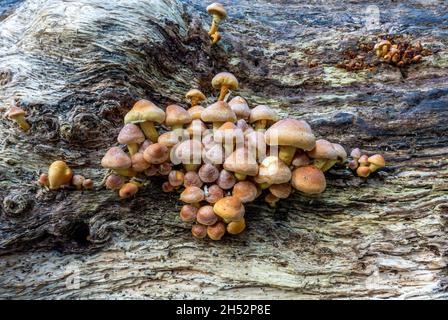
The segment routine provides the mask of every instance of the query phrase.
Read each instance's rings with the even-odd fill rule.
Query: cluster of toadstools
[[[112,170],[105,182],[107,188],[117,190],[121,198],[133,197],[144,184],[145,177],[158,175],[168,177],[162,187],[165,192],[178,192],[184,204],[180,211],[180,219],[192,223],[192,235],[199,238],[221,239],[225,233],[239,234],[246,228],[244,204],[261,197],[273,207],[280,199],[288,198],[294,189],[305,194],[321,194],[326,188],[325,172],[336,164],[343,165],[347,162],[347,153],[341,145],[322,139],[317,139],[309,125],[304,121],[290,118],[280,119],[274,110],[265,105],[259,105],[251,109],[244,98],[237,96],[227,102],[232,91],[238,89],[238,81],[232,73],[222,72],[213,77],[212,86],[220,91],[218,100],[206,107],[200,106],[206,99],[205,95],[195,88],[185,94],[191,105],[188,110],[176,104],[168,105],[164,111],[148,100],[139,100],[125,116],[124,125],[118,136],[118,143],[122,145],[110,148],[101,161],[103,167]],[[348,166],[364,177],[384,166],[384,158],[378,154],[370,157],[360,154],[360,149],[353,149]]]

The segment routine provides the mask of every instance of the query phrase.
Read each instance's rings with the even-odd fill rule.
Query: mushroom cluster
[[[64,161],[59,160],[52,163],[49,168],[47,173],[43,173],[39,176],[38,183],[42,186],[47,187],[51,190],[57,190],[64,187],[73,186],[78,190],[86,189],[87,190],[93,189],[94,184],[92,179],[87,179],[83,176],[78,174],[74,174],[73,171]]]
[[[406,41],[396,43],[392,40],[384,39],[375,44],[374,48],[375,54],[385,62],[391,64],[401,67],[415,63],[421,62],[422,57],[429,54],[428,50],[423,48],[420,41],[413,45]]]
[[[356,171],[356,174],[360,177],[368,177],[372,173],[384,167],[385,167],[385,161],[384,157],[380,154],[375,154],[369,157],[367,154],[363,154],[359,148],[356,148],[351,151],[350,155],[351,159],[348,162],[348,167],[354,171]]]
[[[221,36],[218,30],[218,27],[221,21],[225,19],[227,17],[227,13],[224,7],[221,3],[212,3],[207,7],[207,11],[212,17],[212,22],[211,27],[208,33],[211,39],[212,43],[212,44],[216,44],[221,38]]]

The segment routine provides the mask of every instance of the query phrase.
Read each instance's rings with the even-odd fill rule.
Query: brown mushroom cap
[[[153,164],[160,164],[168,160],[169,156],[169,151],[167,147],[159,143],[154,143],[146,148],[143,154],[144,158],[148,163]]]
[[[195,221],[198,210],[198,208],[194,206],[190,205],[186,204],[188,205],[185,205],[181,208],[180,215],[181,220],[185,222],[190,222]]]
[[[193,119],[189,125],[185,130],[191,137],[196,136],[200,138],[206,131],[208,129],[201,119]]]
[[[195,140],[186,140],[181,143],[175,147],[174,151],[175,159],[174,165],[178,161],[185,164],[200,164],[202,157],[202,150],[203,146],[201,141]]]
[[[26,113],[22,108],[15,106],[11,106],[8,111],[8,118],[13,119],[14,119],[21,116],[25,116],[26,114]]]
[[[359,166],[356,170],[357,175],[361,177],[367,177],[369,176],[371,172],[368,166]]]
[[[130,182],[125,184],[120,188],[119,193],[120,198],[125,199],[125,198],[129,198],[135,195],[138,191],[138,186],[134,183]]]
[[[291,180],[291,171],[287,165],[283,161],[278,158],[274,156],[269,156],[264,159],[260,165],[258,175],[258,179],[264,183],[273,184],[280,184],[288,182]]]
[[[188,186],[190,187],[186,187],[184,191],[182,192],[180,196],[180,200],[186,203],[192,204],[193,203],[198,203],[204,200],[205,196],[203,190],[195,186]]]
[[[214,146],[207,150],[204,147],[203,154],[203,158],[204,162],[209,163],[215,165],[219,165],[223,164],[224,160],[224,157],[225,153],[223,147],[219,144],[215,144]]]
[[[121,187],[126,181],[124,177],[118,175],[112,174],[107,177],[105,184],[106,188],[114,190],[117,190],[121,188]]]
[[[182,139],[182,134],[181,134],[176,130],[174,131],[169,131],[162,134],[158,137],[158,143],[163,145],[167,147],[168,148],[170,148],[174,146],[179,143]]]
[[[203,182],[207,183],[211,183],[217,180],[219,176],[220,172],[219,171],[214,165],[205,163],[207,164],[202,165],[199,170],[198,172],[199,176]]]
[[[183,108],[177,105],[173,104],[174,105],[169,105],[166,109],[166,117],[165,121],[166,125],[171,126],[181,126],[189,123],[193,120],[189,112]]]
[[[200,90],[196,89],[191,89],[186,93],[185,97],[188,99],[196,98],[198,102],[202,101],[206,99],[206,97]]]
[[[231,90],[236,90],[238,87],[238,81],[234,75],[228,72],[221,72],[214,76],[212,80],[212,84],[213,88],[218,89],[222,88],[221,87],[221,86],[225,86],[229,88]]]
[[[176,170],[172,170],[168,175],[168,180],[173,187],[177,187],[182,185],[184,182],[184,173],[181,171]]]
[[[272,185],[269,187],[269,191],[276,197],[282,199],[288,198],[292,191],[291,186],[289,183],[284,183],[282,184],[276,184]]]
[[[220,174],[216,183],[217,183],[219,187],[225,190],[227,190],[231,188],[235,185],[236,181],[234,174],[224,169],[222,170],[221,170]]]
[[[208,6],[207,7],[207,12],[211,15],[217,15],[221,18],[219,19],[224,19],[227,17],[227,13],[223,5],[219,3],[213,3]]]
[[[244,134],[249,133],[253,131],[252,127],[249,125],[245,119],[240,119],[236,122],[236,126],[243,131]]]
[[[288,118],[279,121],[272,125],[265,133],[265,140],[268,145],[273,145],[290,146],[308,151],[314,149],[316,140],[311,128],[305,121]]]
[[[317,159],[323,159],[334,160],[338,158],[338,152],[334,147],[334,145],[330,142],[324,139],[318,139],[315,144],[315,148],[310,151],[306,152],[310,158]]]
[[[148,121],[160,123],[163,123],[165,119],[165,112],[150,101],[143,99],[136,102],[133,107],[126,115],[124,121],[125,124],[132,123],[138,123]]]
[[[375,155],[370,156],[367,161],[372,164],[374,164],[376,166],[381,168],[385,166],[385,160],[383,156],[379,154],[375,154]]]
[[[137,144],[141,143],[145,141],[145,137],[143,133],[140,128],[136,125],[132,123],[127,123],[121,130],[118,136],[117,141],[121,144]]]
[[[240,181],[234,185],[232,192],[232,195],[240,199],[241,202],[244,203],[251,202],[255,200],[258,194],[258,189],[257,189],[256,185],[249,181]]]
[[[198,174],[194,171],[187,171],[184,176],[184,187],[195,186],[199,188],[201,188],[203,184],[203,183]]]
[[[220,143],[229,142],[227,143],[232,143],[236,140],[243,142],[243,132],[232,122],[226,122],[218,128],[214,133],[214,141]]]
[[[223,101],[217,101],[203,110],[201,114],[201,120],[205,122],[229,122],[227,121],[234,122],[237,120],[236,116],[233,110],[229,107],[227,103]]]
[[[326,182],[325,177],[322,171],[317,168],[313,166],[305,166],[296,168],[293,172],[291,182],[293,187],[298,190],[305,193],[310,194],[317,194],[321,193],[325,190],[326,186]]]
[[[292,165],[295,167],[305,166],[309,164],[310,162],[310,160],[308,156],[305,152],[301,150],[297,150],[292,161]]]
[[[347,154],[343,146],[339,144],[335,143],[333,143],[333,147],[335,150],[337,154],[337,156],[338,162],[343,163],[347,160]]]
[[[105,168],[110,169],[127,169],[131,167],[132,163],[131,158],[119,147],[113,147],[108,150],[104,156],[101,161],[101,165]]]
[[[215,224],[218,220],[218,218],[216,215],[213,210],[213,206],[207,205],[200,208],[199,209],[197,213],[196,219],[198,223],[205,225],[211,225]]]
[[[368,166],[369,164],[368,157],[367,155],[363,155],[358,159],[358,163],[362,166]]]
[[[362,155],[362,153],[360,149],[358,148],[356,148],[352,150],[350,154],[351,157],[355,159],[359,159]]]
[[[63,161],[54,161],[50,166],[48,172],[48,178],[49,186],[51,190],[59,189],[63,185],[68,185],[71,181],[73,176],[73,172],[69,166]]]
[[[250,111],[250,115],[249,122],[252,123],[263,120],[274,122],[278,121],[278,116],[276,112],[268,106],[266,105],[258,105]]]
[[[239,96],[236,96],[230,100],[228,104],[230,107],[235,113],[238,119],[248,119],[250,115],[251,112],[249,107],[245,99]]]
[[[213,204],[224,197],[224,191],[216,184],[214,184],[210,186],[205,193],[205,199],[208,203]]]
[[[201,116],[202,112],[206,109],[203,107],[198,105],[193,107],[192,107],[187,110],[190,115],[192,119],[193,120],[197,119],[201,119]]]
[[[228,196],[221,199],[215,203],[213,208],[216,215],[220,217],[227,223],[233,221],[237,221],[241,220],[244,216],[245,210],[243,205],[240,199],[236,197],[232,196]]]
[[[226,158],[223,166],[226,170],[241,174],[252,176],[257,175],[258,171],[258,165],[256,161],[255,156],[249,152],[246,148],[238,148],[231,154]]]
[[[251,132],[246,134],[245,137],[245,144],[248,148],[249,152],[255,156],[261,161],[265,158],[267,150],[267,147],[265,141],[265,136],[263,132],[261,131],[253,131]]]
[[[220,221],[212,225],[207,227],[207,234],[211,240],[219,240],[224,236],[226,231],[226,227],[224,223]]]
[[[131,157],[133,171],[138,172],[142,172],[149,168],[152,165],[146,161],[142,152],[138,152]]]
[[[234,221],[230,222],[227,226],[227,232],[230,234],[235,235],[240,233],[243,232],[246,227],[245,220],[244,218],[239,221]]]
[[[194,224],[196,225],[193,225],[191,230],[192,234],[195,238],[197,238],[201,239],[206,237],[207,235],[207,227],[203,225],[199,224]]]

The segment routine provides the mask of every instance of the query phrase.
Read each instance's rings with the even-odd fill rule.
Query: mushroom
[[[269,204],[271,207],[275,208],[276,206],[276,204],[280,199],[271,193],[270,193],[266,195],[264,201]]]
[[[194,224],[192,227],[191,231],[193,236],[200,239],[205,238],[207,235],[207,227],[203,225],[199,224]]]
[[[242,203],[246,203],[251,202],[255,200],[258,194],[258,190],[256,185],[253,183],[249,181],[240,181],[234,185],[232,192],[232,195],[238,198],[239,198]]]
[[[124,119],[124,123],[126,124],[130,123],[139,124],[146,137],[153,142],[157,142],[158,133],[154,126],[154,122],[159,123],[163,123],[165,120],[165,112],[150,101],[143,99],[136,102],[133,107],[126,115]]]
[[[213,205],[213,209],[216,215],[222,218],[224,222],[228,223],[232,221],[239,221],[244,217],[245,211],[244,207],[241,201],[238,197],[232,196],[228,196],[221,199]]]
[[[244,139],[243,132],[238,128],[236,126],[233,122],[227,122],[220,126],[214,133],[214,138],[215,142],[219,143],[224,145],[225,155],[227,157],[233,152],[235,144],[240,147],[243,147],[243,143]]]
[[[359,165],[362,166],[369,166],[368,156],[366,155],[362,155],[358,160]]]
[[[197,186],[195,187],[201,188],[203,184],[203,183],[198,174],[194,171],[189,171],[185,173],[184,178],[184,187]]]
[[[247,175],[252,176],[257,175],[258,171],[258,165],[256,161],[255,156],[250,153],[246,148],[238,148],[228,157],[226,159],[223,165],[224,169],[234,172],[235,176],[238,180],[245,180]]]
[[[246,227],[245,220],[244,218],[238,221],[234,221],[230,222],[227,226],[227,232],[230,234],[234,235],[239,234],[244,231]]]
[[[213,123],[214,130],[218,129],[223,123],[228,122],[236,122],[236,116],[233,110],[229,107],[227,103],[223,101],[217,101],[203,110],[201,114],[201,120],[207,123]]]
[[[160,164],[158,168],[158,173],[162,175],[169,175],[169,174],[172,170],[172,164],[169,162],[165,162],[161,164]]]
[[[172,170],[168,175],[168,180],[170,184],[174,187],[178,187],[182,185],[184,182],[184,173],[181,171],[176,170]]]
[[[308,166],[298,167],[292,172],[292,176],[291,183],[294,188],[304,193],[309,194],[320,194],[325,190],[326,186],[326,182],[325,177],[322,171],[314,166],[310,165]]]
[[[379,154],[374,154],[376,155],[373,155],[368,158],[369,168],[372,173],[385,166],[385,160],[383,156]]]
[[[388,51],[392,44],[391,43],[389,40],[383,40],[374,45],[374,49],[378,57],[382,57],[387,54]]]
[[[206,198],[205,197],[203,190],[195,186],[188,186],[190,187],[186,187],[184,191],[182,192],[180,196],[180,200],[186,203],[191,204],[195,204],[197,205]]]
[[[132,161],[130,157],[119,147],[113,147],[108,150],[104,156],[101,161],[101,165],[105,168],[114,170],[118,174],[124,176],[135,176],[136,173],[131,169]]]
[[[125,184],[120,188],[119,193],[120,198],[124,199],[132,197],[138,192],[139,188],[138,183],[132,181]]]
[[[291,163],[294,167],[306,166],[307,165],[310,163],[310,160],[307,154],[302,150],[297,150],[295,154]]]
[[[240,128],[245,135],[253,131],[252,127],[249,125],[245,119],[239,119],[238,121],[237,119],[236,125],[239,129]]]
[[[281,184],[276,184],[272,185],[269,187],[269,191],[276,197],[281,199],[285,199],[289,197],[292,191],[291,189],[291,185],[288,183],[283,183]]]
[[[182,129],[184,125],[189,123],[193,120],[192,119],[191,115],[183,108],[177,105],[173,104],[168,106],[165,111],[166,115],[165,123],[166,125],[171,127],[173,131],[177,129]]]
[[[30,129],[30,125],[28,123],[25,118],[26,114],[26,113],[22,108],[15,106],[11,106],[9,109],[8,114],[8,118],[14,121],[19,125],[22,130],[26,132]]]
[[[277,113],[268,106],[264,105],[259,105],[257,106],[251,110],[250,114],[249,123],[254,124],[256,130],[266,129],[267,125],[275,122],[278,121],[278,117]]]
[[[196,89],[191,89],[185,94],[186,99],[190,100],[191,104],[191,108],[190,109],[195,107],[199,105],[200,103],[206,99],[206,97],[200,90]]]
[[[223,147],[219,144],[215,143],[210,149],[206,150],[206,148],[203,149],[203,159],[205,163],[209,163],[215,165],[219,165],[223,164],[224,159],[224,155],[225,153]]]
[[[39,185],[44,186],[48,186],[49,182],[48,181],[48,174],[44,173],[40,174],[38,181]]]
[[[332,143],[324,139],[316,140],[315,148],[307,153],[310,158],[313,159],[313,165],[318,168],[325,172],[327,168],[331,167],[333,164],[337,162],[338,154]]]
[[[82,185],[83,188],[87,190],[89,190],[93,189],[94,183],[92,179],[85,179]]]
[[[138,152],[139,148],[139,144],[145,141],[145,136],[137,125],[130,123],[124,126],[121,130],[118,136],[117,141],[121,144],[126,144],[128,148],[130,155],[132,156]]]
[[[279,121],[272,125],[265,133],[265,140],[268,145],[273,146],[279,145],[278,156],[286,165],[290,165],[297,149],[301,149],[307,151],[312,150],[315,146],[316,142],[315,137],[310,126],[305,121],[288,118]]]
[[[212,41],[212,44],[216,44],[221,39],[221,35],[217,30],[215,33],[210,36]]]
[[[207,205],[206,206],[200,207],[198,211],[197,212],[196,219],[198,223],[205,225],[211,225],[215,224],[218,220],[218,218],[214,212],[213,210],[213,206]]]
[[[202,113],[205,109],[204,107],[197,105],[193,107],[192,107],[187,110],[190,115],[192,119],[193,120],[197,119],[201,119],[201,115]]]
[[[220,94],[218,98],[218,101],[223,101],[229,90],[236,90],[238,87],[238,81],[234,75],[228,72],[221,72],[214,76],[212,80],[212,84],[213,88],[218,89],[220,89]]]
[[[146,148],[143,154],[144,159],[149,163],[152,164],[160,164],[168,160],[169,158],[169,151],[167,147],[166,146],[159,143],[154,143]]]
[[[154,176],[158,173],[159,166],[157,165],[151,165],[149,168],[144,171],[144,174],[149,177]]]
[[[224,169],[223,170],[222,169],[218,178],[217,183],[219,187],[225,190],[227,190],[231,188],[235,185],[236,181],[234,174]]]
[[[207,226],[207,234],[211,240],[220,240],[224,235],[226,231],[226,227],[224,223],[220,221],[211,226]]]
[[[214,165],[205,163],[207,164],[202,165],[199,170],[198,173],[201,180],[206,183],[211,183],[217,180],[219,176],[220,172],[219,171]]]
[[[170,160],[175,164],[183,163],[186,170],[189,171],[196,171],[201,163],[202,161],[202,149],[203,147],[201,141],[193,139],[194,140],[187,140],[177,145],[174,149],[174,153],[171,154],[175,157]]]
[[[207,11],[211,16],[212,14],[212,24],[210,29],[208,33],[211,36],[219,31],[218,30],[219,23],[227,17],[227,13],[224,7],[221,3],[213,3],[208,6],[207,7]]]
[[[194,206],[190,205],[186,204],[188,205],[185,205],[181,208],[180,215],[181,220],[185,222],[190,222],[195,221],[198,210],[198,208]]]
[[[216,184],[214,184],[205,190],[205,199],[208,203],[213,204],[224,197],[224,191]]]
[[[83,186],[84,180],[85,182],[85,177],[81,175],[73,175],[71,183],[77,190],[81,190]]]
[[[158,143],[163,145],[167,147],[169,149],[173,147],[181,141],[183,140],[183,131],[182,133],[178,130],[174,131],[169,131],[162,134],[158,137]]]
[[[114,190],[119,190],[124,184],[126,182],[124,177],[118,175],[112,174],[108,176],[105,182],[105,184],[106,188]]]
[[[59,189],[61,186],[70,184],[73,176],[73,171],[69,167],[64,161],[55,161],[50,165],[48,173],[49,189],[54,190]]]
[[[278,158],[274,156],[269,156],[264,159],[260,165],[258,174],[257,179],[258,182],[261,182],[261,186],[263,189],[268,187],[273,184],[280,184],[288,182],[291,180],[291,171],[287,165],[283,161]]]
[[[245,120],[249,119],[250,113],[250,109],[245,99],[239,96],[236,96],[230,100],[228,104],[233,111],[234,111],[236,115],[238,120],[242,119]]]
[[[260,162],[264,160],[266,156],[267,151],[267,147],[265,141],[265,136],[263,132],[261,131],[254,131],[247,133],[245,136],[245,144],[250,154],[254,155]]]
[[[131,156],[132,166],[132,170],[136,172],[142,172],[149,168],[152,165],[144,159],[144,155],[143,152],[139,152]]]
[[[187,132],[192,139],[201,139],[203,134],[208,130],[208,129],[201,119],[194,119],[189,125],[185,131]]]
[[[364,166],[359,166],[356,171],[357,175],[361,177],[367,177],[369,176],[371,172],[368,166],[366,166],[362,165]]]

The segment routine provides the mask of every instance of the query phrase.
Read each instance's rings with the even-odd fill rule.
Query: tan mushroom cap
[[[118,136],[117,141],[121,144],[130,144],[141,143],[145,141],[145,137],[143,133],[140,128],[136,125],[131,123],[127,123],[121,130]]]
[[[234,221],[238,221],[243,218],[245,213],[245,209],[240,199],[236,197],[232,196],[228,196],[221,199],[213,205],[213,209],[216,215],[220,217],[227,223]]]
[[[153,144],[148,146],[145,150],[143,154],[144,158],[148,163],[153,164],[160,164],[168,160],[169,156],[169,151],[167,147],[159,143],[155,143]]]
[[[325,190],[326,186],[326,182],[325,177],[322,171],[317,168],[313,166],[305,166],[296,168],[293,172],[291,182],[293,187],[298,190],[304,193],[311,194],[320,194]]]
[[[207,127],[202,120],[198,119],[193,119],[186,129],[186,132],[191,136],[196,135],[199,137],[201,137],[205,132],[208,128]]]
[[[207,226],[207,234],[211,240],[215,240],[216,241],[221,239],[225,234],[226,230],[226,226],[223,222],[219,221],[213,225]]]
[[[101,161],[101,165],[105,168],[110,169],[127,169],[131,167],[132,163],[131,158],[119,147],[113,147],[108,150],[104,156]]]
[[[311,128],[305,121],[288,118],[279,121],[272,125],[265,133],[265,140],[268,145],[277,145],[290,146],[302,149],[307,151],[312,150],[315,146],[316,140]]]
[[[376,166],[381,168],[385,166],[385,160],[383,156],[379,154],[375,154],[375,155],[370,156],[367,161],[372,164],[374,164]]]
[[[192,119],[193,120],[197,119],[201,119],[201,115],[202,113],[205,109],[204,107],[197,105],[193,107],[192,107],[187,110],[190,115]]]
[[[227,226],[227,232],[230,234],[235,235],[240,233],[243,232],[246,227],[245,219],[244,218],[239,221],[234,221],[230,222]]]
[[[227,103],[223,101],[218,101],[204,109],[201,115],[201,120],[205,122],[236,122],[237,118],[233,110],[229,107]]]
[[[276,184],[280,184],[288,182],[291,180],[291,170],[283,161],[278,158],[274,156],[270,156],[265,158],[260,165],[257,179],[263,183]]]
[[[232,74],[228,72],[221,72],[214,76],[212,80],[212,84],[213,88],[218,89],[222,88],[221,87],[221,86],[225,86],[229,88],[228,89],[232,90],[236,90],[237,89],[239,84],[237,78]]]
[[[214,213],[213,206],[207,205],[202,207],[198,210],[196,217],[197,222],[204,225],[211,225],[215,224],[218,220],[218,216]]]
[[[236,96],[230,100],[228,104],[230,107],[235,113],[238,119],[248,119],[250,115],[250,109],[245,99],[239,96]]]
[[[221,3],[213,3],[208,6],[207,7],[207,12],[211,15],[218,15],[221,19],[225,19],[227,17],[227,13],[224,7]]]
[[[315,148],[310,151],[306,152],[310,158],[317,159],[323,159],[334,160],[338,158],[338,153],[333,144],[330,142],[324,139],[318,139],[315,144]]]
[[[185,164],[195,164],[196,160],[201,161],[202,157],[202,152],[203,146],[201,142],[197,140],[186,140],[181,143],[175,147],[174,155],[179,161]]]
[[[185,97],[188,99],[190,99],[195,98],[198,102],[202,101],[206,99],[206,97],[200,90],[196,89],[191,89],[186,93]]]
[[[255,200],[258,194],[258,190],[256,185],[253,183],[249,181],[240,181],[234,185],[232,192],[232,195],[240,199],[241,202],[244,203],[251,202]]]
[[[333,147],[335,150],[337,154],[337,158],[340,163],[342,163],[346,161],[347,159],[347,154],[343,146],[339,144],[335,143],[333,143]]]
[[[184,191],[182,192],[180,196],[180,200],[186,203],[192,204],[193,203],[198,203],[204,200],[205,196],[203,190],[198,187],[194,186],[188,186],[190,187],[186,187]]]
[[[188,111],[178,105],[172,104],[167,107],[165,113],[166,111],[166,117],[165,121],[166,125],[171,126],[177,126],[187,124],[191,122],[192,118]]]
[[[158,137],[158,143],[164,145],[169,148],[173,147],[174,146],[179,143],[182,139],[182,135],[179,134],[175,131],[169,131],[162,134]]]
[[[133,107],[126,115],[124,119],[124,124],[133,123],[138,123],[148,121],[162,123],[165,121],[165,112],[149,100],[142,99],[136,102]]]
[[[250,114],[249,123],[253,123],[257,121],[265,120],[275,122],[278,120],[278,116],[276,112],[268,106],[266,105],[259,105],[257,106],[251,110]]]
[[[26,114],[26,113],[22,108],[15,106],[11,106],[8,111],[8,117],[11,119],[13,119],[20,116],[25,116]]]
[[[282,199],[288,198],[292,191],[291,186],[289,183],[284,183],[280,184],[275,184],[269,187],[269,191],[276,197]]]
[[[218,128],[214,133],[214,141],[219,143],[230,142],[234,141],[236,139],[240,139],[238,140],[242,143],[244,140],[244,136],[242,131],[232,122],[226,122]]]
[[[228,156],[225,160],[223,165],[224,169],[237,173],[246,175],[253,176],[257,175],[258,171],[258,165],[256,161],[255,156],[249,152],[246,148],[238,148]]]
[[[152,165],[145,160],[142,152],[138,152],[131,157],[132,165],[132,169],[136,172],[142,172],[149,168]]]

